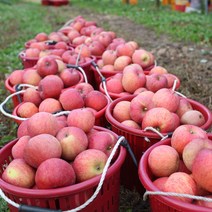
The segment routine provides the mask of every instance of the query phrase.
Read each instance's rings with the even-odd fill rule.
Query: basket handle
[[[107,97],[109,98],[110,102],[112,102],[113,101],[109,94],[107,90],[106,82],[106,78],[104,77],[99,69],[98,65],[93,61],[92,60],[91,64],[95,69],[99,75],[101,79],[103,87],[104,90]]]

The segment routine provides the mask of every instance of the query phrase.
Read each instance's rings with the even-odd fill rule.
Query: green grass
[[[83,8],[87,8],[90,10],[96,11],[99,13],[109,14],[127,17],[134,22],[139,23],[149,28],[154,29],[156,33],[161,34],[165,33],[171,36],[174,40],[181,41],[198,43],[212,45],[212,29],[211,31],[212,23],[212,12],[207,15],[195,13],[183,13],[176,11],[172,10],[169,6],[162,6],[159,8],[156,7],[155,1],[146,0],[138,1],[139,2],[136,6],[132,5],[123,4],[121,0],[103,0],[99,1],[95,0],[86,1],[82,0],[72,0],[72,3],[77,6]]]

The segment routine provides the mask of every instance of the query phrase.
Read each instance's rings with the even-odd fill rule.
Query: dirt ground
[[[166,35],[162,35],[158,36],[155,31],[138,24],[136,24],[126,18],[115,16],[99,14],[96,14],[87,10],[77,10],[75,7],[69,15],[70,18],[74,18],[78,15],[82,15],[85,19],[96,21],[100,27],[101,25],[106,29],[116,32],[119,37],[123,37],[127,40],[136,40],[141,47],[153,53],[156,59],[158,65],[162,66],[168,70],[168,72],[172,73],[178,76],[181,82],[180,92],[189,98],[197,101],[209,108],[212,109],[212,46],[208,47],[203,45],[198,45],[191,43],[175,42]],[[137,193],[126,190],[122,187],[121,198],[121,207],[120,211],[134,211],[132,212],[150,211],[147,203],[142,202],[142,197]],[[64,8],[64,12],[70,11],[69,5],[68,7]],[[58,27],[61,26],[62,23],[58,23]],[[51,13],[51,8],[48,9]]]

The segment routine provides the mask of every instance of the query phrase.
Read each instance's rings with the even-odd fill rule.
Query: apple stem
[[[188,198],[190,199],[201,200],[209,202],[212,202],[212,198],[202,197],[204,196],[198,196],[187,194],[178,193],[174,192],[170,192],[154,191],[146,191],[143,196],[143,200],[145,201],[147,200],[147,196],[150,195],[158,195],[167,196],[182,197]]]

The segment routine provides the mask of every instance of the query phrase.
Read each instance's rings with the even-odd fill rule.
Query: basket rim
[[[30,189],[18,187],[10,184],[4,181],[0,177],[0,188],[4,191],[9,193],[10,194],[24,197],[33,198],[47,198],[61,197],[63,196],[77,194],[75,193],[81,192],[98,185],[99,181],[100,181],[101,175],[99,175],[95,177],[80,183],[76,183],[76,184],[64,187],[52,189],[34,189],[30,188]],[[126,155],[126,149],[122,146],[120,146],[119,150],[119,154],[117,158],[114,163],[110,166],[105,177],[105,180],[107,180],[112,176],[115,171],[120,169],[125,159]],[[4,151],[10,148],[17,142],[18,138],[15,139],[7,144],[1,149],[0,150],[0,155],[5,153],[4,152]],[[118,135],[112,131],[109,130],[105,128],[98,126],[94,126],[94,129],[101,131],[108,131],[113,134],[118,138]]]
[[[145,151],[139,162],[138,168],[138,172],[139,178],[141,182],[144,186],[146,190],[154,191],[158,191],[158,189],[151,181],[147,172],[147,162],[150,152],[156,147],[162,145],[170,145],[171,139],[172,138],[167,138],[160,142],[156,143],[150,147],[150,148]],[[170,205],[174,207],[174,209],[178,209],[181,211],[190,211],[199,212],[199,211],[203,212],[207,212],[211,211],[211,208],[204,207],[189,203],[184,202],[173,198],[168,198],[170,197],[156,195],[149,198],[153,198],[165,204],[168,204],[168,206]],[[212,138],[212,133],[208,133],[208,136],[211,140]]]
[[[138,129],[130,128],[124,125],[119,122],[112,116],[112,112],[114,108],[117,103],[124,100],[129,101],[130,101],[135,97],[138,95],[126,95],[126,96],[115,99],[114,101],[110,103],[108,107],[106,109],[105,116],[108,122],[113,126],[117,128],[127,132],[136,136],[142,137],[146,136],[149,138],[160,138],[158,135],[152,132],[150,132]],[[204,112],[203,114],[205,118],[207,118],[206,122],[201,126],[199,127],[205,130],[209,128],[211,126],[212,122],[212,114],[210,110],[207,107],[200,103],[196,101],[189,98],[186,99],[191,103],[192,107],[198,108],[197,109],[197,110],[201,108]],[[166,133],[160,133],[165,136],[168,134]]]

